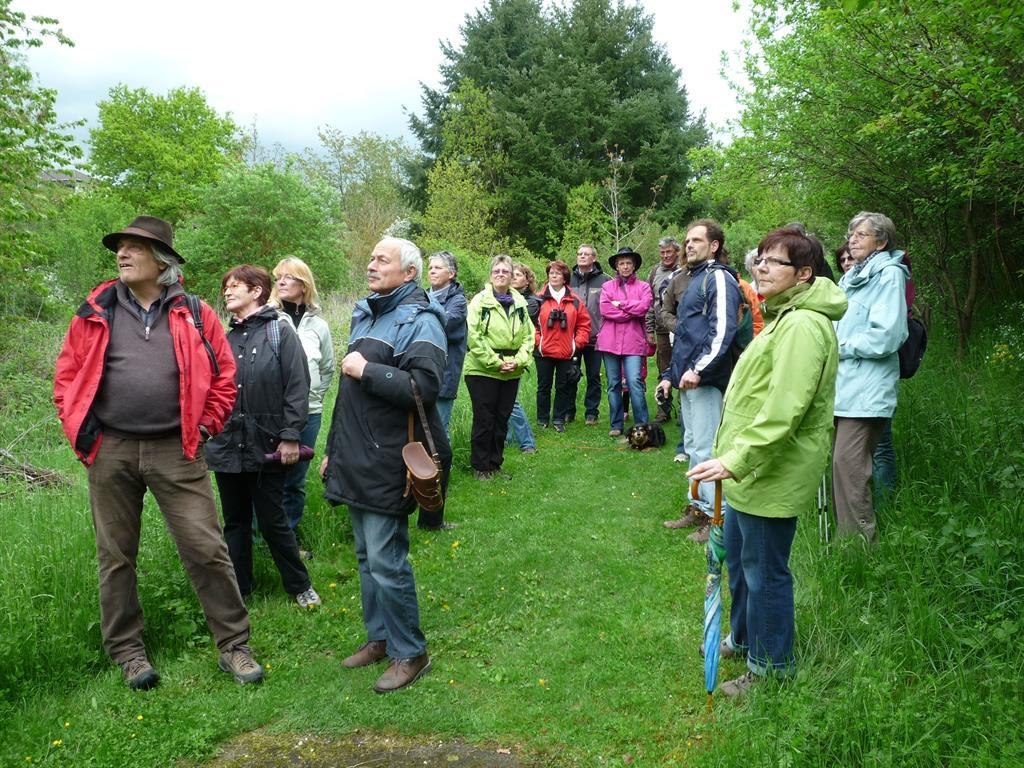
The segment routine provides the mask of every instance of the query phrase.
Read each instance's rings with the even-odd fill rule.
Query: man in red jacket
[[[103,237],[103,245],[116,254],[119,278],[97,285],[75,314],[55,366],[54,399],[64,431],[87,472],[99,567],[101,626],[104,646],[132,689],[149,689],[160,680],[149,661],[142,640],[143,620],[137,592],[136,568],[144,494],[148,488],[154,495],[220,651],[219,667],[241,683],[258,682],[264,674],[248,649],[249,621],[223,538],[200,443],[221,430],[233,406],[235,365],[218,317],[207,304],[187,298],[180,284],[183,259],[172,247],[172,225],[153,216],[138,216],[127,228]]]

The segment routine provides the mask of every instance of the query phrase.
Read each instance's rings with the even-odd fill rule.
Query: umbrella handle
[[[722,514],[722,498],[723,496],[721,480],[715,480],[715,490],[713,514],[712,525],[722,525],[723,521]],[[699,498],[699,481],[694,480],[691,482],[690,493],[692,498]]]

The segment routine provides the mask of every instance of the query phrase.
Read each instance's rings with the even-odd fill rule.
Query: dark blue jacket
[[[688,286],[677,308],[674,342],[670,370],[661,374],[677,387],[685,371],[693,370],[701,377],[700,386],[713,386],[725,392],[735,360],[730,350],[737,327],[740,302],[740,291],[735,272],[730,268],[717,262],[705,261],[691,270]]]
[[[446,471],[451,466],[451,449],[435,405],[444,377],[447,341],[444,333],[445,313],[417,284],[409,281],[385,296],[374,294],[358,302],[354,310],[347,352],[359,351],[368,360],[360,380],[342,375],[327,442],[328,464],[325,480],[325,498],[332,504],[346,504],[382,514],[405,516],[415,509],[414,497],[405,495],[406,474],[401,452],[408,439],[408,413],[413,412],[415,439],[426,443],[409,381],[414,380],[424,403],[432,437]]]
[[[438,397],[452,399],[456,398],[467,349],[467,301],[463,288],[458,282],[452,281],[447,287],[438,292],[430,291],[431,295],[443,309],[446,317],[445,330],[447,341],[447,362],[442,385]]]

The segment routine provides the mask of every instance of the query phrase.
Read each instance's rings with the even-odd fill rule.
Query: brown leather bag
[[[402,450],[402,457],[407,470],[405,497],[412,493],[420,507],[431,512],[439,510],[444,504],[442,485],[442,467],[425,414],[423,403],[414,380],[410,379],[416,405],[427,442],[430,449],[429,454],[422,442],[414,440],[414,419],[411,410],[408,415],[408,441]]]

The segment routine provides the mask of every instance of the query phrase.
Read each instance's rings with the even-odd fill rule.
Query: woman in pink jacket
[[[646,281],[637,279],[636,274],[642,263],[641,256],[626,246],[608,259],[617,276],[602,285],[600,304],[602,322],[595,348],[603,354],[604,366],[608,382],[608,397],[610,412],[610,436],[621,436],[624,418],[622,394],[620,383],[624,377],[628,386],[635,424],[648,422],[648,412],[643,385],[642,364],[649,351],[645,331],[645,316],[653,301],[651,287]]]

